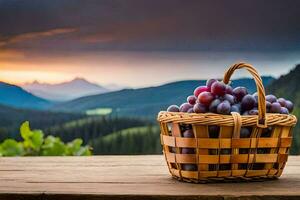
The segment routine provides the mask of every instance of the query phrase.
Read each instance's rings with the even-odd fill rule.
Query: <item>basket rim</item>
[[[196,124],[203,125],[209,125],[230,126],[234,126],[234,119],[232,115],[227,115],[212,113],[197,113],[175,112],[161,111],[158,113],[157,120],[158,122],[167,123],[173,122],[174,123]],[[295,126],[297,122],[297,117],[292,114],[288,114],[266,113],[266,124],[269,126],[275,125],[284,126]],[[242,126],[257,126],[258,115],[241,115]]]

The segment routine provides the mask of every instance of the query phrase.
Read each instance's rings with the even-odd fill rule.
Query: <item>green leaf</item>
[[[38,151],[43,143],[44,134],[43,133],[41,130],[30,130],[29,122],[27,121],[21,125],[20,130],[21,135],[24,140],[24,147],[27,148],[28,152],[31,152],[31,147],[33,151]]]
[[[70,156],[86,156],[91,155],[90,147],[88,146],[81,147],[83,146],[81,146],[83,142],[82,139],[76,139],[71,142],[67,143],[67,145],[66,154]]]
[[[22,156],[24,154],[24,150],[22,144],[12,139],[6,139],[0,146],[0,155],[3,156]]]
[[[28,140],[29,138],[32,134],[32,133],[29,126],[29,122],[27,121],[26,121],[21,125],[20,130],[21,136],[24,140]]]
[[[45,139],[44,143],[41,148],[41,155],[44,156],[64,156],[66,148],[64,143],[57,137],[49,136]]]

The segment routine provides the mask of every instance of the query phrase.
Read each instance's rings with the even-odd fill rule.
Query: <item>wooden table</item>
[[[282,177],[278,180],[262,182],[238,183],[194,184],[179,182],[171,178],[167,169],[163,156],[93,156],[89,157],[42,157],[0,158],[0,199],[65,199],[120,199],[124,200],[149,199],[218,199],[300,199],[300,157],[290,157],[285,171]]]

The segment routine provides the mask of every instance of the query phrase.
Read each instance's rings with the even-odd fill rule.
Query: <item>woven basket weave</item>
[[[244,68],[250,72],[254,79],[257,87],[258,99],[258,115],[253,115],[241,116],[237,113],[232,112],[231,115],[223,115],[211,113],[205,113],[199,114],[193,113],[171,112],[162,111],[158,115],[158,119],[161,129],[161,141],[163,148],[163,152],[171,175],[179,180],[198,183],[214,181],[224,181],[261,180],[279,177],[281,175],[287,161],[289,150],[292,140],[292,130],[298,119],[293,115],[266,113],[265,91],[260,77],[255,68],[248,64],[244,63],[239,63],[230,67],[224,75],[223,83],[228,84],[231,76],[235,70]],[[183,127],[187,127],[192,128],[195,138],[186,138],[182,137]],[[240,138],[240,133],[241,127],[247,127],[252,129],[250,138]],[[219,134],[218,138],[210,138],[208,128],[217,125],[219,128]],[[195,154],[181,154],[182,148],[194,148]],[[183,170],[183,165],[194,165],[194,171],[187,171]]]

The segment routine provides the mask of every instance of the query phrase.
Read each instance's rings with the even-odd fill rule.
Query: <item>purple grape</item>
[[[194,134],[192,129],[188,129],[190,130],[185,130],[182,135],[184,136],[182,137],[189,138],[194,138]]]
[[[213,83],[217,81],[216,79],[209,79],[208,81],[207,79],[206,85],[208,90],[206,90],[210,92],[211,91],[211,87]]]
[[[209,137],[212,138],[218,138],[219,136],[220,127],[215,125],[211,125],[213,126],[208,126]]]
[[[240,113],[241,112],[240,108],[240,104],[235,104],[231,106],[231,112],[235,112]]]
[[[182,170],[187,171],[197,171],[197,165],[193,164],[182,164],[182,166],[181,164]]]
[[[215,113],[217,113],[217,107],[221,102],[221,100],[220,99],[216,99],[212,101],[209,107],[209,111]]]
[[[266,109],[268,113],[269,113],[271,109],[271,105],[272,105],[270,102],[266,101]]]
[[[225,93],[226,89],[226,85],[222,82],[217,81],[213,83],[211,87],[211,93],[212,93],[219,96],[223,96]]]
[[[284,114],[289,114],[289,112],[287,108],[283,107],[281,107],[281,112],[279,113]]]
[[[233,94],[236,98],[238,102],[241,101],[244,96],[248,94],[247,89],[244,87],[237,87],[233,89]]]
[[[180,112],[188,112],[189,109],[193,107],[194,106],[188,103],[183,103],[180,107],[180,109],[179,107]]]
[[[224,100],[227,100],[232,106],[236,101],[236,99],[233,95],[229,94],[225,94],[224,96]]]
[[[195,153],[195,149],[193,148],[182,148],[181,153],[184,154],[194,154]]]
[[[244,115],[249,115],[249,111],[245,111],[241,114]]]
[[[231,108],[230,104],[229,102],[225,100],[226,101],[221,102],[217,107],[217,113],[222,114],[226,114],[224,115],[229,114],[230,114]]]
[[[197,98],[199,95],[200,94],[203,92],[207,92],[208,90],[207,86],[201,86],[197,87],[194,91],[194,94]]]
[[[249,138],[251,134],[251,130],[250,129],[246,127],[242,127],[240,131],[240,138]]]
[[[251,115],[258,115],[258,111],[257,108],[253,108],[252,110],[248,111],[248,114]]]
[[[193,108],[191,108],[186,112],[189,113],[194,113],[194,112]]]
[[[258,97],[257,92],[251,95],[254,97],[255,101],[255,102],[254,106],[257,107],[258,107]]]
[[[207,106],[211,105],[210,104],[214,99],[214,95],[212,93],[208,92],[202,92],[198,97],[198,99],[199,103],[203,104]]]
[[[286,105],[285,106],[291,114],[292,110],[293,111],[294,106],[292,102],[288,100],[287,99],[285,103]]]
[[[230,85],[226,85],[225,93],[228,94],[232,95],[233,93],[233,89]]]
[[[176,105],[172,105],[168,107],[167,111],[170,112],[179,112],[179,107]]]
[[[272,127],[268,127],[263,129],[262,130],[261,137],[270,137],[272,133],[273,128]]]
[[[277,100],[278,104],[279,102],[281,106],[284,107],[286,106],[286,100],[283,98],[278,98]]]
[[[255,99],[252,95],[248,94],[246,95],[242,98],[241,105],[241,109],[245,111],[248,110],[252,110],[250,109],[254,108],[255,104]]]
[[[271,95],[267,95],[266,97],[266,101],[271,102],[269,103],[273,103],[277,101],[277,99],[275,95],[269,94]]]
[[[206,113],[207,111],[207,107],[204,105],[200,103],[196,103],[193,108],[193,111],[196,113]]]
[[[174,147],[169,147],[169,151],[172,153],[176,153],[176,148]]]
[[[271,109],[269,110],[273,113],[281,113],[281,105],[277,102],[275,102],[271,104]]]

